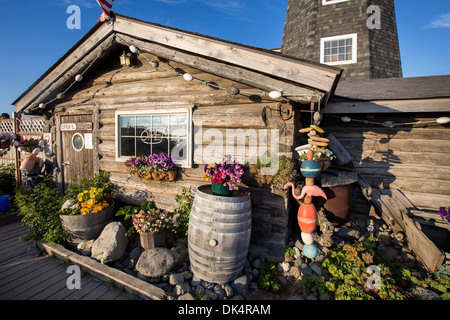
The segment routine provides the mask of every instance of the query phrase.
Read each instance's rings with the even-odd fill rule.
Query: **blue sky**
[[[101,12],[96,0],[0,0],[0,37],[1,41],[0,54],[0,112],[12,112],[15,108],[10,104],[94,26]],[[271,49],[280,47],[282,38],[288,0],[120,0],[115,0],[113,11],[140,19],[253,46]],[[450,61],[448,57],[450,50],[450,0],[395,0],[400,47],[404,77],[450,74]],[[66,23],[70,15],[66,10],[72,4],[80,6],[81,12],[81,29],[68,29]]]

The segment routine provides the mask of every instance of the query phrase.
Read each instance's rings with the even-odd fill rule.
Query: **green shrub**
[[[182,236],[187,237],[188,233],[188,227],[191,209],[192,208],[193,198],[194,198],[190,190],[184,187],[183,186],[181,194],[177,194],[175,197],[175,201],[178,203],[178,207],[174,210],[174,214],[176,217],[177,223],[176,230],[178,236]]]
[[[0,195],[4,194],[7,195],[11,195],[14,193],[15,187],[15,167],[13,163],[9,163],[11,164],[4,165],[0,165]]]
[[[275,293],[277,293],[280,289],[280,284],[277,279],[278,275],[278,273],[275,264],[265,263],[263,267],[263,268],[260,269],[260,272],[257,279],[258,287],[261,289],[270,290]]]
[[[26,241],[32,239],[44,242],[53,242],[60,243],[68,238],[68,233],[63,228],[59,216],[59,211],[63,202],[63,198],[59,191],[54,184],[51,176],[45,176],[42,183],[38,184],[30,192],[22,188],[18,188],[16,193],[15,202],[19,210],[19,214],[22,218],[22,222],[29,227],[29,233],[21,239]]]

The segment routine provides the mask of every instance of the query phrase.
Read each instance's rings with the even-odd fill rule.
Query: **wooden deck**
[[[27,250],[30,245],[25,242],[18,240],[20,236],[25,234],[27,230],[19,221],[0,226],[0,300],[130,300],[132,298],[118,288],[110,285],[88,274],[81,271],[81,289],[67,289],[66,282],[70,274],[66,272],[68,266],[64,266],[62,262],[55,257],[44,254],[38,257],[27,254]]]

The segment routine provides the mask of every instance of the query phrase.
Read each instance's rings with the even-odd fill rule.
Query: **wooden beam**
[[[433,98],[431,99],[422,99],[400,100],[385,100],[363,101],[352,100],[344,101],[337,101],[333,99],[329,101],[325,108],[321,111],[325,114],[336,114],[359,113],[387,113],[410,112],[450,112],[450,98]]]
[[[314,88],[328,92],[330,92],[335,84],[335,80],[341,73],[340,69],[284,56],[274,52],[249,47],[187,32],[140,21],[123,16],[117,15],[114,25],[114,31],[156,43],[179,50],[182,50],[236,65],[255,71],[278,76],[285,79]]]
[[[209,59],[190,53],[184,52],[161,45],[156,43],[139,40],[131,36],[120,34],[119,37],[125,40],[128,44],[137,46],[141,50],[172,61],[183,64],[190,67],[235,81],[257,88],[268,91],[281,90],[287,94],[310,95],[316,95],[318,94],[325,95],[325,92],[312,89],[293,84],[253,71],[245,69],[225,63]],[[289,99],[298,102],[309,102],[312,96],[301,96],[299,97],[289,97]]]

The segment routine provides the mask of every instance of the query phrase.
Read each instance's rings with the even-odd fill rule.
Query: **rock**
[[[255,268],[253,269],[252,270],[252,274],[251,272],[252,276],[252,279],[256,279],[259,275],[259,270]]]
[[[312,274],[313,272],[311,268],[305,263],[304,263],[300,266],[300,270],[304,275],[308,276]]]
[[[303,296],[299,295],[295,295],[290,297],[286,300],[305,300],[305,298]]]
[[[41,253],[40,249],[36,247],[28,247],[27,250],[27,254],[30,255],[31,255],[36,257],[40,255]]]
[[[222,286],[224,287],[223,288],[225,292],[226,296],[228,299],[232,297],[234,295],[234,291],[230,285],[226,284]]]
[[[169,282],[172,285],[179,285],[184,283],[184,279],[185,280],[183,275],[179,273],[175,273],[170,275]]]
[[[209,292],[208,295],[209,299],[212,300],[217,300],[218,298],[216,294],[212,292]]]
[[[186,293],[184,294],[180,296],[179,296],[177,300],[195,300],[191,293]]]
[[[251,282],[249,287],[251,292],[259,291],[259,288],[257,283],[255,282]]]
[[[222,300],[226,297],[226,293],[224,289],[225,288],[221,288],[223,287],[219,285],[216,285],[213,291],[215,295],[216,293],[217,299]]]
[[[129,258],[135,261],[137,261],[142,253],[142,250],[138,247],[136,247],[132,249],[129,254]]]
[[[360,238],[360,233],[358,230],[351,228],[349,228],[344,226],[340,228],[337,234],[338,237],[345,240],[354,240]]]
[[[95,240],[93,239],[91,240],[84,240],[80,242],[77,246],[77,250],[84,256],[90,256],[92,247]]]
[[[326,292],[322,293],[319,295],[319,300],[330,300],[330,297],[328,293]]]
[[[194,273],[193,277],[191,281],[191,286],[195,287],[200,285],[202,281],[202,279],[200,278]]]
[[[236,293],[240,295],[244,295],[248,292],[249,282],[247,276],[246,277],[245,275],[238,278],[231,283],[231,287],[235,293]]]
[[[142,274],[151,277],[155,277],[164,275],[172,269],[175,264],[175,259],[171,252],[166,248],[156,248],[147,250],[142,253],[136,265],[136,270]]]
[[[181,273],[183,276],[185,280],[189,280],[193,278],[193,274],[192,273],[188,271],[185,271]]]
[[[290,268],[289,274],[295,278],[296,279],[300,277],[301,276],[301,272],[299,268],[297,266],[293,266],[292,268],[291,266],[291,270]]]
[[[295,243],[295,247],[299,249],[301,252],[303,248],[303,243],[299,240],[298,239]],[[295,251],[295,248],[294,249]]]
[[[408,291],[415,296],[417,300],[442,300],[442,298],[435,292],[429,289],[424,288],[420,286],[415,286]]]
[[[320,263],[316,262],[312,263],[309,266],[312,270],[315,273],[320,276],[322,275],[322,267]]]
[[[252,263],[251,265],[253,268],[260,269],[261,267],[261,261],[257,258],[255,258]]]
[[[175,286],[174,293],[177,295],[183,295],[189,291],[190,289],[190,287],[188,283],[184,283],[182,284],[178,284]]]
[[[279,277],[278,275],[278,280],[282,285],[286,285],[288,282],[281,274]]]
[[[282,269],[284,272],[288,272],[290,269],[290,264],[288,262],[284,262],[280,264],[282,268]]]
[[[126,236],[126,232],[124,226],[119,222],[111,222],[105,227],[99,237],[94,242],[91,249],[91,256],[99,261],[104,264],[112,262],[118,260],[122,257],[126,250],[128,244],[128,240]]]
[[[293,248],[295,252],[294,259],[296,260],[300,260],[301,262],[301,249],[297,248],[299,247],[295,247]]]
[[[307,300],[318,300],[318,297],[313,294],[311,294],[307,296],[306,299]]]

